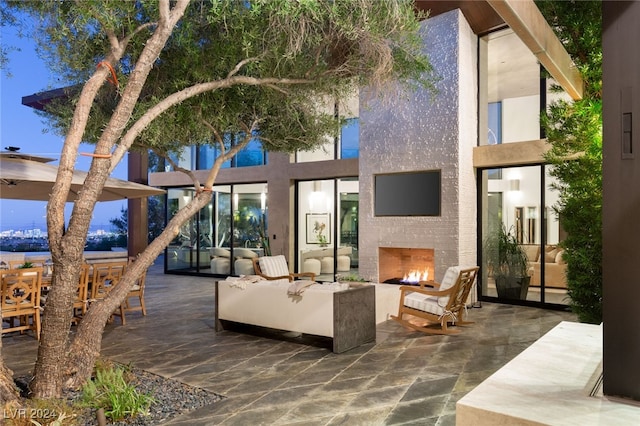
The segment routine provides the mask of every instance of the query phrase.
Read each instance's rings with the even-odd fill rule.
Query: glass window
[[[359,277],[358,246],[359,224],[359,181],[355,178],[338,179],[338,216],[339,220],[338,227],[338,251],[336,272],[337,278],[342,278],[350,276],[355,277]]]
[[[340,276],[358,276],[358,239],[359,187],[357,178],[347,178],[347,179],[307,181],[297,183],[298,205],[297,228],[298,272],[315,272],[317,281],[334,281]]]
[[[207,145],[201,145],[197,147],[197,170],[206,170],[211,168],[217,156],[217,151],[214,147]],[[227,162],[226,167],[229,167],[230,163],[231,162]]]
[[[327,138],[327,142],[322,145],[317,147],[313,150],[309,151],[298,151],[296,154],[296,162],[300,163],[307,162],[322,161],[331,160],[335,159],[335,143],[333,138]]]
[[[181,227],[179,234],[167,248],[167,271],[221,275],[238,274],[253,274],[252,256],[247,250],[258,255],[263,255],[268,248],[267,211],[267,184],[245,184],[243,185],[224,185],[214,186],[212,201]],[[170,219],[194,197],[194,190],[186,189],[168,189],[168,219]]]
[[[265,241],[266,231],[266,185],[262,184],[250,184],[246,185],[234,185],[233,190],[233,215],[234,219],[233,242],[233,247],[239,247],[255,249],[262,249]],[[263,255],[262,250],[255,250],[258,254]]]
[[[555,304],[567,304],[566,295],[566,268],[562,260],[562,250],[559,244],[562,235],[559,220],[553,216],[551,206],[557,202],[557,194],[550,187],[549,183],[551,179],[546,172],[543,177],[544,166],[502,168],[502,179],[489,179],[489,170],[483,171],[483,179],[488,189],[482,203],[487,206],[482,217],[483,264],[482,295],[507,300],[523,300]],[[548,189],[541,193],[542,186]]]
[[[263,151],[262,146],[259,140],[254,138],[248,144],[245,148],[236,155],[235,161],[236,167],[257,166],[266,164],[265,157],[265,151]]]
[[[340,141],[340,158],[344,159],[351,158],[358,158],[359,154],[359,118],[349,118],[342,127]]]
[[[497,145],[502,143],[502,106],[501,102],[492,102],[488,104],[488,130],[487,143],[490,145]],[[501,179],[501,169],[488,170],[488,179]]]
[[[196,271],[209,268],[209,250],[211,246],[212,210],[205,207],[181,226],[179,233],[169,245],[167,249],[167,269],[178,271]],[[169,189],[167,197],[167,215],[168,221],[182,208],[191,201],[194,195],[193,189]]]
[[[181,167],[189,170],[193,169],[194,164],[195,152],[195,147],[191,146],[189,147],[185,147],[181,150],[180,154],[171,154],[169,157]],[[174,171],[174,167],[168,161],[165,166],[165,172]]]
[[[336,114],[347,121],[343,125],[337,138],[332,137],[328,137],[325,143],[311,151],[298,151],[296,154],[296,163],[305,162],[322,161],[338,159],[358,158],[359,154],[359,94],[356,90],[339,105],[331,104],[325,105],[327,113]]]
[[[257,166],[266,164],[266,155],[259,140],[254,138],[248,143],[246,147],[237,154],[234,158],[227,161],[222,165],[222,168]],[[197,155],[197,160],[196,162],[198,170],[206,170],[211,168],[215,160],[219,155],[220,151],[217,145],[200,145],[196,147]],[[227,134],[224,137],[226,143],[230,144],[230,137],[240,137]]]
[[[510,28],[487,35],[484,39],[486,43],[487,69],[485,76],[487,80],[486,84],[488,131],[487,144],[507,143],[540,139],[540,126],[539,122],[540,106],[540,66],[536,58],[515,33]]]

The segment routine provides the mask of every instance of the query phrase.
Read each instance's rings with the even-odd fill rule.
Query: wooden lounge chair
[[[477,275],[478,267],[465,268],[456,266],[449,267],[441,284],[435,283],[428,283],[434,287],[429,289],[423,285],[418,286],[400,286],[401,295],[399,306],[399,312],[397,316],[391,316],[392,319],[409,328],[429,334],[451,334],[460,333],[459,329],[450,329],[448,325],[465,326],[474,323],[463,320],[466,313],[466,301]],[[405,319],[405,315],[416,317],[411,319]]]
[[[296,273],[290,273],[289,270],[286,259],[283,255],[278,255],[276,256],[264,256],[252,259],[253,261],[255,273],[267,280],[274,280],[287,279],[288,281],[292,281],[297,278],[305,277],[311,281],[315,281],[315,274],[310,272]]]

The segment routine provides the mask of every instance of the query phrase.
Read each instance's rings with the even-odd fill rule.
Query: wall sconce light
[[[310,192],[308,196],[309,200],[309,210],[313,212],[314,211],[319,208],[322,209],[321,205],[324,198],[324,195],[322,191],[322,183],[319,181],[313,181],[312,192]]]
[[[239,197],[238,193],[234,193],[233,196],[233,209],[234,211],[238,211],[238,205]]]
[[[265,192],[261,192],[260,197],[261,206],[261,210],[264,214],[264,212],[266,208],[266,194]]]
[[[520,189],[520,180],[518,179],[513,179],[509,180],[509,187],[510,191],[519,191]]]

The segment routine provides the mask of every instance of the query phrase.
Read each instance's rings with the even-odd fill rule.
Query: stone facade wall
[[[359,171],[360,181],[360,222],[359,261],[360,275],[375,281],[378,276],[378,247],[400,247],[433,248],[435,252],[435,280],[441,280],[448,266],[476,264],[476,185],[471,152],[477,141],[477,39],[459,9],[433,18],[423,23],[425,48],[440,79],[437,85],[438,93],[433,97],[426,91],[406,93],[391,98],[370,100],[366,94],[361,95],[360,118],[361,122]],[[441,169],[441,217],[374,217],[374,175],[384,173]]]

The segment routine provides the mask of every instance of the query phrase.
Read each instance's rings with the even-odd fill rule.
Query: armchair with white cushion
[[[466,267],[454,266],[448,268],[441,283],[426,283],[434,288],[426,288],[423,283],[419,286],[410,286],[404,285],[399,288],[401,292],[398,315],[390,318],[409,328],[429,334],[450,334],[459,333],[460,329],[451,329],[448,325],[465,326],[474,323],[465,320],[467,299],[476,278],[479,267]],[[406,314],[410,318],[405,318]]]
[[[284,255],[277,255],[275,256],[264,256],[252,259],[254,265],[255,273],[267,280],[274,280],[287,279],[288,281],[292,281],[297,278],[305,278],[314,281],[315,279],[315,274],[310,272],[296,273],[290,273],[287,262]]]

